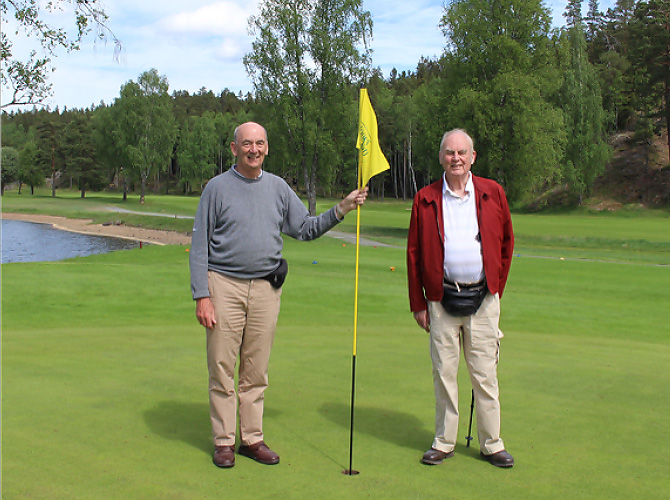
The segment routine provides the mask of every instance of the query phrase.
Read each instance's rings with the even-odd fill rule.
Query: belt
[[[444,286],[451,288],[460,292],[461,289],[470,290],[477,290],[482,288],[486,286],[486,280],[485,278],[475,283],[464,284],[450,281],[445,278],[444,281]]]

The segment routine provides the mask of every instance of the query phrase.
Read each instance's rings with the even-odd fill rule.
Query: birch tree
[[[343,161],[342,145],[349,142],[355,146],[355,120],[357,97],[351,93],[351,83],[360,82],[370,63],[367,43],[371,34],[372,24],[369,12],[362,11],[362,0],[263,0],[260,5],[260,13],[250,19],[250,30],[255,37],[251,52],[245,56],[244,63],[252,79],[257,98],[264,103],[264,118],[272,145],[272,163],[278,161],[280,170],[288,171],[291,163],[297,163],[307,195],[309,212],[315,214],[320,174],[331,181],[334,163]]]
[[[113,104],[118,110],[117,119],[118,137],[126,150],[131,174],[140,181],[141,186],[140,203],[144,203],[148,179],[158,172],[167,168],[172,156],[176,135],[176,128],[173,110],[173,101],[168,94],[169,85],[166,77],[160,75],[153,69],[141,74],[137,82],[130,81],[122,87],[120,98]]]

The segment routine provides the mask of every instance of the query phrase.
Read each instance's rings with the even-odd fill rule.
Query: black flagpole
[[[350,424],[349,461],[349,468],[342,472],[348,475],[355,475],[359,472],[353,469],[353,446],[354,424],[355,381],[356,363],[356,355],[354,354],[352,358],[352,378],[351,401]]]
[[[474,402],[474,390],[472,390],[472,396],[470,410],[471,408],[470,417],[468,435],[466,438],[467,443],[465,447],[470,447],[470,443],[473,438],[472,439],[471,433],[473,416]]]

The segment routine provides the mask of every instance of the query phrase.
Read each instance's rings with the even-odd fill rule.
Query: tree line
[[[378,117],[380,144],[392,168],[371,181],[373,196],[406,199],[442,174],[436,155],[443,132],[453,127],[466,128],[474,138],[478,155],[475,172],[501,182],[513,204],[527,204],[557,186],[564,186],[571,203],[582,203],[613,154],[607,138],[618,131],[633,131],[635,140],[648,146],[670,124],[670,0],[619,0],[613,8],[600,12],[597,1],[570,0],[564,13],[565,27],[551,29],[551,14],[541,0],[453,0],[445,6],[440,25],[445,37],[445,51],[438,56],[421,58],[415,71],[383,75],[371,65],[372,18],[359,0],[263,0],[249,23],[255,40],[244,60],[254,91],[244,96],[225,90],[218,95],[204,88],[194,94],[169,90],[169,82],[153,68],[124,84],[115,102],[81,110],[35,110],[2,114],[2,187],[13,181],[33,188],[48,181],[55,195],[58,186],[78,187],[82,195],[91,190],[139,191],[142,201],[146,192],[198,193],[210,177],[228,168],[233,160],[229,147],[235,125],[251,119],[267,126],[271,147],[265,168],[285,178],[295,189],[305,193],[311,213],[315,213],[317,196],[336,196],[356,185],[358,88],[366,85]]]

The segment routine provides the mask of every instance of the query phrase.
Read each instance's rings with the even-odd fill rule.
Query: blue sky
[[[186,90],[193,94],[203,87],[217,94],[226,88],[236,93],[250,91],[252,86],[241,59],[250,50],[252,38],[247,32],[247,18],[258,11],[258,0],[120,0],[103,0],[110,27],[123,44],[123,52],[116,61],[112,43],[94,42],[91,35],[81,44],[81,50],[69,54],[61,53],[53,60],[56,71],[49,77],[55,94],[48,101],[50,107],[86,108],[101,102],[111,103],[119,94],[121,86],[153,67],[170,82],[170,90]],[[421,56],[434,57],[440,55],[446,42],[437,25],[443,13],[443,0],[364,0],[363,8],[371,13],[374,22],[372,48],[373,66],[380,68],[386,77],[393,67],[400,71],[414,71]],[[562,25],[566,1],[552,0],[546,3],[552,12],[555,26]],[[17,54],[29,50],[30,42],[13,37]],[[71,14],[63,12],[55,15],[55,24],[62,25],[71,19]],[[600,0],[601,11],[613,5],[614,0]],[[10,26],[3,24],[3,32],[12,33]]]

